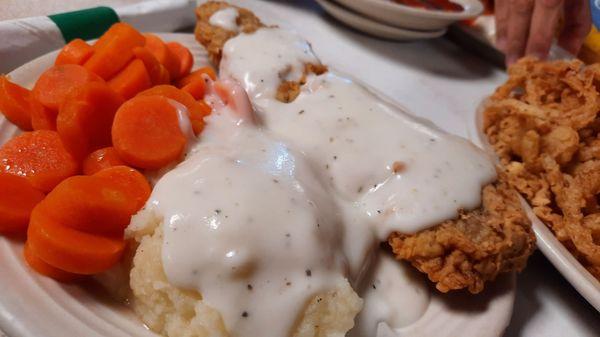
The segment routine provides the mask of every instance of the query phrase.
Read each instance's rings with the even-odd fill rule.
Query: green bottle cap
[[[86,40],[98,38],[115,23],[119,22],[119,18],[113,8],[101,6],[103,7],[98,7],[69,12],[50,15],[49,17],[59,28],[66,43],[74,39],[79,38]]]

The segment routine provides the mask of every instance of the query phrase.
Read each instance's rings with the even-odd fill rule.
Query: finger
[[[506,59],[507,66],[515,62],[524,55],[532,14],[534,1],[532,0],[510,0],[510,14],[508,18],[507,36]]]
[[[591,26],[591,17],[589,4],[589,0],[573,0],[565,2],[565,24],[558,41],[560,46],[574,55],[577,55],[582,44],[590,30]]]
[[[526,48],[526,54],[538,57],[540,59],[545,59],[548,53],[552,43],[555,30],[560,16],[563,9],[563,0],[543,0],[535,2]]]
[[[496,30],[496,47],[503,52],[506,52],[507,29],[508,25],[509,3],[510,0],[497,0],[494,5]]]

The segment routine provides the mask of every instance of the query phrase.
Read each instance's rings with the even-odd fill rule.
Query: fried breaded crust
[[[506,184],[501,182],[485,186],[483,193],[483,206],[477,210],[461,213],[459,219],[447,221],[432,228],[413,235],[391,234],[389,241],[398,259],[409,261],[421,271],[427,274],[441,292],[453,290],[466,289],[475,294],[483,290],[485,282],[493,280],[501,273],[522,270],[534,249],[535,239],[529,221],[522,210],[516,192]],[[236,7],[222,2],[209,2],[197,8],[196,12],[198,19],[196,31],[196,38],[208,51],[217,66],[220,60],[225,42],[236,35],[209,24],[210,16],[217,10],[228,7]],[[284,82],[280,84],[276,98],[283,102],[293,101],[298,94],[303,83],[304,82]],[[321,74],[328,69],[323,65],[306,65],[305,73]],[[250,12],[253,18],[245,29],[252,31],[265,26]],[[247,11],[237,8],[241,15]]]
[[[501,273],[521,270],[525,267],[527,259],[535,249],[535,238],[528,219],[522,209],[516,192],[505,183],[500,181],[484,187],[482,194],[482,207],[473,211],[461,213],[458,219],[446,221],[437,226],[412,235],[393,233],[388,241],[398,259],[410,261],[417,269],[427,274],[430,280],[436,283],[436,288],[442,292],[466,288],[472,293],[483,291],[485,282],[493,280]]]
[[[238,15],[236,22],[240,32],[247,33],[251,33],[262,27],[267,27],[252,12],[246,9],[231,5],[225,2],[209,1],[200,6],[196,9],[197,23],[195,30],[195,38],[207,49],[211,62],[216,65],[219,65],[222,55],[223,46],[227,40],[239,34],[237,32],[228,30],[221,27],[214,26],[209,23],[210,17],[219,10],[231,7],[236,8]],[[319,75],[327,71],[327,67],[321,64],[313,64],[309,63],[305,65],[302,78],[297,81],[282,81],[278,87],[276,94],[276,99],[282,102],[287,103],[292,102],[299,95],[301,86],[306,83],[306,79],[309,74]],[[282,72],[286,70],[282,69]]]
[[[194,32],[196,38],[208,51],[210,59],[215,65],[219,64],[222,54],[222,50],[223,46],[227,40],[237,35],[238,32],[227,30],[221,27],[213,26],[209,23],[210,17],[219,10],[231,7],[235,7],[238,12],[238,16],[236,22],[241,32],[246,33],[251,33],[264,26],[262,23],[251,11],[222,2],[211,1],[205,3],[196,9],[197,24]]]

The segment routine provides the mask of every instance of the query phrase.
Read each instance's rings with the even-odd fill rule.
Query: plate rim
[[[446,33],[447,29],[445,28],[437,30],[429,31],[414,30],[392,26],[379,22],[367,17],[364,17],[345,8],[331,0],[316,0],[317,3],[329,14],[339,21],[359,31],[382,38],[407,41],[409,40],[430,39],[440,37]]]
[[[401,4],[393,3],[391,1],[383,0],[358,0],[375,9],[389,11],[404,15],[409,15],[426,19],[438,19],[448,21],[456,21],[475,17],[483,12],[484,8],[482,4],[478,1],[470,0],[461,0],[453,1],[464,6],[466,10],[459,12],[454,12],[430,10],[417,8]],[[334,0],[346,4],[356,3],[357,0]]]

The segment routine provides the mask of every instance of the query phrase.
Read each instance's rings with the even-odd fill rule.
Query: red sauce
[[[452,2],[448,0],[391,0],[397,3],[408,6],[420,8],[431,10],[437,10],[453,12],[459,12],[465,10],[462,6],[456,3]]]

